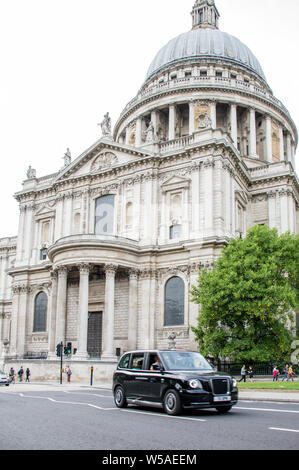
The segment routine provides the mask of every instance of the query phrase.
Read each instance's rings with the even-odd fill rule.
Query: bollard
[[[91,387],[93,384],[93,376],[94,368],[95,367],[91,366],[91,370],[90,383]]]

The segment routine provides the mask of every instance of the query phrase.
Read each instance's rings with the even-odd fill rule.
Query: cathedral
[[[295,169],[295,152],[298,140],[296,127],[286,107],[273,94],[259,62],[247,46],[235,37],[218,29],[220,14],[213,0],[196,0],[191,13],[191,29],[170,40],[155,56],[149,66],[145,80],[137,94],[124,108],[112,129],[110,115],[106,113],[101,124],[102,137],[73,161],[68,148],[64,157],[64,167],[54,174],[38,177],[34,168],[29,168],[21,190],[14,195],[19,205],[19,228],[15,237],[0,239],[0,360],[6,369],[22,365],[32,369],[32,378],[57,379],[60,358],[56,354],[57,345],[62,342],[70,348],[63,360],[71,365],[74,378],[85,381],[93,364],[100,380],[110,379],[118,356],[129,349],[167,348],[173,339],[178,348],[197,349],[191,327],[196,325],[200,308],[190,301],[190,288],[196,281],[201,267],[211,267],[231,238],[244,237],[251,226],[265,224],[282,232],[299,233],[299,184]]]

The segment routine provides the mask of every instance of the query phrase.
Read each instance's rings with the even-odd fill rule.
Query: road
[[[215,410],[189,411],[178,417],[171,417],[159,410],[130,407],[122,410],[115,408],[111,391],[91,388],[66,389],[60,390],[55,388],[44,391],[32,391],[29,387],[22,391],[5,387],[0,394],[1,416],[0,439],[0,450],[123,450],[236,450],[299,450],[299,403],[287,403],[240,401],[227,415],[219,415]]]

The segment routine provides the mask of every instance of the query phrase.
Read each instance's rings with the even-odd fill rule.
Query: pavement
[[[61,384],[58,382],[16,382],[15,384],[11,384],[9,387],[3,386],[0,387],[0,392],[10,392],[18,393],[29,392],[62,391],[70,391],[83,389],[96,390],[112,390],[112,383],[95,382],[91,387],[90,383],[71,382],[71,383],[64,382]],[[299,403],[299,391],[277,390],[265,390],[239,389],[239,400],[259,401],[286,402]]]

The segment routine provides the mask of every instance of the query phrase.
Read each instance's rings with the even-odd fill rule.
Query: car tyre
[[[232,407],[233,406],[225,406],[221,407],[216,407],[216,410],[219,412],[217,413],[224,414],[230,411]]]
[[[181,413],[182,409],[181,400],[179,394],[175,390],[171,389],[165,393],[163,401],[163,406],[166,413],[170,415],[177,415]]]
[[[114,392],[114,401],[115,403],[118,408],[123,408],[127,407],[127,402],[124,390],[123,389],[121,386],[117,386]]]

